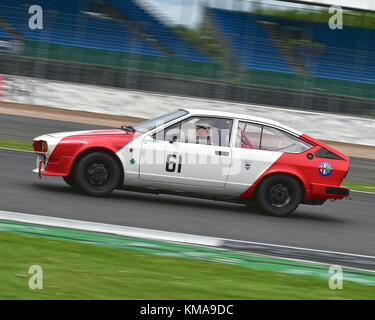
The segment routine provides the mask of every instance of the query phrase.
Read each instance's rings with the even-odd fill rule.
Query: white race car
[[[136,191],[173,194],[238,202],[248,204],[255,200],[267,213],[278,216],[284,216],[293,213],[300,203],[309,204],[323,204],[326,199],[341,199],[349,195],[349,190],[340,186],[349,169],[349,158],[336,150],[308,136],[274,121],[246,115],[215,111],[194,109],[180,109],[172,113],[131,126],[113,130],[67,132],[43,135],[33,139],[34,150],[37,155],[37,168],[33,171],[40,175],[61,176],[71,186],[93,196],[101,196],[108,195],[116,188]]]

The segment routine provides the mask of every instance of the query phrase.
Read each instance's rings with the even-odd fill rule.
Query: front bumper
[[[72,157],[66,156],[61,157],[56,161],[51,160],[53,159],[48,158],[43,154],[37,153],[36,167],[33,171],[33,173],[39,174],[39,178],[43,175],[48,176],[65,176],[69,175],[70,168],[72,163]]]

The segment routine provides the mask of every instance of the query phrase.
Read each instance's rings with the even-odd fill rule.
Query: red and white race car
[[[37,168],[33,171],[41,175],[60,176],[71,186],[81,190],[88,195],[97,196],[109,195],[115,188],[136,191],[173,194],[252,204],[255,200],[266,213],[278,216],[285,216],[294,212],[300,203],[307,204],[322,204],[328,199],[342,199],[349,195],[349,189],[340,186],[348,171],[350,158],[321,142],[277,122],[247,115],[196,109],[180,109],[172,113],[131,126],[115,130],[83,131],[48,134],[37,137],[33,142],[34,150],[37,155]]]

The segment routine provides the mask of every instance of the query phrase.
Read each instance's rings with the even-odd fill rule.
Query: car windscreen
[[[144,133],[145,133],[159,126],[167,123],[183,116],[189,113],[183,110],[178,110],[176,111],[168,114],[152,119],[145,121],[134,126],[134,130]]]

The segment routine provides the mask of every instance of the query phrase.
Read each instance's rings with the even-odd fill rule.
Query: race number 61
[[[178,162],[176,162],[177,156],[178,155],[173,154],[169,154],[167,155],[166,166],[166,171],[169,172],[175,172],[177,166],[177,173],[180,173],[182,168],[182,157],[180,154],[178,157]]]

